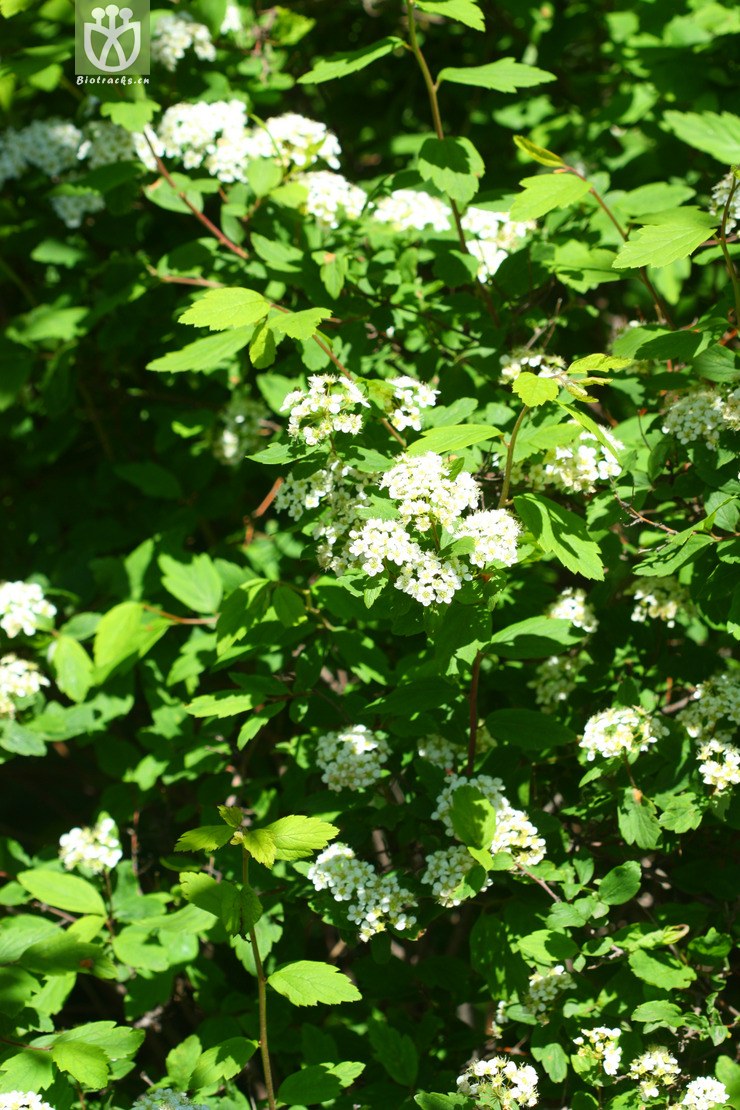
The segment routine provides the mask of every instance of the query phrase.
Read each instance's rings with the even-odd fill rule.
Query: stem
[[[720,246],[724,257],[728,274],[732,283],[735,303],[735,324],[740,326],[740,280],[727,246],[726,227],[731,203],[738,186],[738,179],[733,175],[733,180],[723,212],[719,233]]]
[[[502,488],[498,504],[498,508],[502,508],[507,503],[510,486],[513,461],[513,453],[517,437],[523,421],[529,410],[528,406],[524,405],[513,427],[507,450],[507,454]]]
[[[218,614],[211,617],[187,618],[181,617],[162,610],[149,604],[141,603],[143,609],[178,624],[189,625],[211,625],[215,623],[218,618]]]
[[[473,662],[471,682],[469,697],[469,739],[466,770],[466,776],[471,777],[473,773],[475,763],[478,725],[478,693],[480,670],[482,658],[482,652],[478,651]]]
[[[276,1110],[276,1103],[269,1052],[267,1020],[266,979],[259,951],[257,937],[254,927],[250,927],[248,933],[254,956],[257,975],[259,1019],[260,1050],[269,1110]],[[248,875],[249,855],[243,848],[242,861],[242,880],[245,886],[248,882]]]
[[[552,889],[546,882],[535,875],[520,863],[517,868],[532,881],[542,888],[546,892],[550,898],[556,902],[561,902],[562,900]]]

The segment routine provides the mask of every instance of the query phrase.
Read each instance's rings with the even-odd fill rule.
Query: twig
[[[146,268],[150,275],[165,283],[181,284],[183,285],[213,288],[225,288],[224,283],[209,280],[204,278],[181,276],[169,274],[160,274],[152,265],[147,265]]]
[[[168,619],[175,623],[186,625],[207,625],[215,623],[218,618],[218,614],[210,617],[190,618],[186,618],[175,615],[148,604],[142,602],[142,608],[159,616]]]
[[[658,528],[668,534],[673,535],[679,535],[678,531],[667,526],[657,521],[652,521],[640,513],[631,506],[621,499],[617,493],[613,490],[613,494],[619,505],[632,517],[654,528]]]
[[[471,777],[473,773],[475,764],[478,726],[478,693],[480,670],[482,659],[482,652],[478,650],[473,663],[469,699],[469,738],[466,769],[466,776]]]
[[[726,227],[730,208],[733,198],[738,186],[738,180],[733,174],[733,181],[724,208],[719,232],[720,246],[725,260],[726,268],[732,284],[735,303],[735,325],[740,327],[740,281],[727,245]]]
[[[556,902],[561,902],[562,900],[552,889],[546,882],[535,875],[519,862],[518,866],[519,870],[544,890],[548,894],[550,898]]]
[[[252,925],[248,931],[254,957],[257,975],[260,1043],[260,1050],[269,1110],[276,1110],[276,1104],[269,1051],[267,1020],[266,980],[259,950],[256,932]],[[242,880],[245,887],[248,882],[248,874],[249,856],[247,851],[243,848],[242,857]]]
[[[513,428],[507,449],[507,453],[502,487],[499,499],[498,506],[500,508],[504,507],[508,499],[511,479],[511,474],[513,463],[513,456],[516,440],[522,424],[529,410],[528,406],[524,405],[518,416]]]

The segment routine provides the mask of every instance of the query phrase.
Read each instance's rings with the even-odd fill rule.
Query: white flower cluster
[[[668,577],[661,578],[649,578],[638,584],[630,591],[636,602],[631,615],[631,621],[644,624],[649,620],[659,620],[665,622],[669,628],[675,627],[676,617],[682,612],[686,614],[692,611],[690,599],[686,590],[676,579]]]
[[[220,415],[219,423],[212,442],[213,453],[217,460],[226,465],[235,466],[242,462],[245,456],[257,450],[261,439],[263,424],[268,415],[266,408],[261,402],[236,394]]]
[[[436,734],[432,734],[421,741],[418,747],[419,755],[437,767],[444,770],[453,769],[459,763],[461,755],[460,750],[450,741]]]
[[[459,893],[458,889],[466,876],[477,863],[465,846],[456,845],[448,848],[435,851],[428,855],[425,869],[421,876],[421,882],[432,887],[432,894],[441,905],[448,908],[460,905],[466,895]],[[493,879],[489,873],[482,889],[486,889],[491,886]]]
[[[354,185],[340,174],[325,170],[318,170],[299,175],[295,180],[307,190],[305,209],[308,214],[314,217],[319,224],[332,229],[339,227],[343,219],[357,219],[361,216],[367,200],[365,192],[358,186]]]
[[[384,737],[362,725],[355,725],[341,731],[327,733],[318,739],[316,760],[323,772],[322,779],[334,792],[344,789],[360,791],[372,786],[378,781],[383,772],[383,765],[389,757],[390,749]]]
[[[27,636],[32,636],[44,622],[53,618],[57,609],[45,599],[41,586],[35,583],[28,583],[21,581],[0,583],[0,627],[10,639],[22,633]]]
[[[452,477],[446,460],[441,456],[432,452],[414,456],[402,456],[396,464],[382,475],[380,485],[396,503],[401,518],[405,524],[412,524],[419,532],[425,532],[437,525],[452,532],[458,519],[468,509],[476,509],[480,496],[480,490],[472,474],[462,471]]]
[[[685,1091],[680,1105],[688,1107],[692,1110],[714,1110],[712,1109],[729,1101],[729,1095],[727,1089],[723,1083],[711,1077],[699,1077],[690,1082]]]
[[[92,215],[105,209],[105,201],[100,194],[90,191],[76,193],[52,195],[50,199],[50,203],[56,214],[69,229],[75,229],[81,226],[86,216]]]
[[[188,1095],[167,1088],[153,1089],[141,1096],[134,1102],[132,1110],[209,1110],[208,1105],[195,1103]]]
[[[535,373],[539,376],[548,377],[557,376],[566,370],[566,363],[560,356],[547,354],[541,351],[530,351],[525,348],[519,348],[510,353],[505,355],[500,360],[502,381],[509,383],[515,381],[523,371]]]
[[[740,672],[718,674],[696,687],[690,705],[679,714],[677,718],[683,725],[694,740],[702,738],[708,733],[713,733],[719,724],[725,728],[729,724],[740,726]],[[732,734],[728,730],[718,733],[720,739],[730,739]]]
[[[643,1053],[631,1063],[628,1073],[629,1078],[637,1080],[641,1097],[646,1100],[660,1097],[666,1089],[673,1085],[680,1073],[680,1068],[675,1057],[664,1046],[654,1046]]]
[[[15,718],[18,702],[38,694],[43,686],[49,686],[49,681],[40,671],[39,667],[34,663],[10,653],[0,657],[0,718]]]
[[[719,795],[734,786],[740,784],[740,748],[726,740],[717,738],[713,738],[700,745],[697,755],[700,761],[699,769],[703,782],[714,789],[715,793]]]
[[[581,654],[576,656],[551,656],[537,666],[533,680],[526,685],[535,691],[536,703],[546,712],[551,712],[561,703],[567,700],[577,685],[577,677],[588,661],[586,656]]]
[[[587,721],[580,744],[589,762],[594,761],[597,755],[607,758],[644,751],[668,733],[667,728],[646,710],[639,706],[630,707],[614,707],[592,717]]]
[[[482,569],[495,561],[509,567],[517,562],[517,543],[521,528],[517,520],[505,508],[476,512],[470,515],[456,528],[454,533],[457,538],[469,538],[473,540],[473,549],[467,558],[474,565]]]
[[[389,380],[389,384],[394,387],[394,407],[388,418],[400,432],[407,428],[411,428],[416,431],[421,431],[421,414],[423,409],[434,407],[439,391],[406,375]]]
[[[494,212],[471,206],[462,217],[461,226],[466,235],[466,243],[468,251],[478,262],[478,279],[483,282],[496,273],[504,259],[521,245],[528,231],[533,228],[535,224],[512,221],[506,213]]]
[[[599,483],[620,475],[622,467],[615,455],[602,444],[592,432],[581,431],[571,443],[550,448],[539,461],[532,462],[528,460],[516,463],[511,471],[515,481],[525,480],[535,489],[541,490],[553,486],[565,492],[593,492]],[[624,446],[608,429],[602,428],[602,433],[617,454],[624,450]]]
[[[127,161],[138,161],[136,145],[132,134],[122,127],[106,120],[96,120],[86,124],[82,141],[77,152],[78,161],[84,160],[90,169],[95,169],[105,165]]]
[[[417,920],[409,911],[413,906],[412,894],[400,885],[395,876],[390,874],[378,875],[371,864],[357,859],[353,850],[342,842],[335,842],[322,852],[308,871],[308,877],[317,891],[328,890],[336,901],[349,903],[348,918],[359,927],[359,938],[364,941],[390,927],[398,931],[412,929]]]
[[[313,446],[331,438],[334,433],[340,432],[355,435],[362,431],[362,414],[354,412],[356,406],[369,407],[369,403],[357,385],[349,379],[330,374],[313,375],[309,378],[307,390],[298,389],[291,392],[284,398],[281,409],[289,411],[288,433],[291,437],[302,438],[308,446]]]
[[[322,123],[294,113],[287,113],[267,119],[264,127],[254,131],[251,137],[251,157],[277,158],[286,168],[295,167],[300,170],[307,169],[318,161],[325,162],[331,169],[338,170],[341,148],[336,136]]]
[[[725,429],[740,430],[740,388],[730,391],[720,388],[715,389],[705,388],[692,391],[674,400],[664,414],[663,433],[675,436],[684,446],[699,440],[714,450],[718,446],[720,435]]]
[[[23,1092],[15,1090],[4,1093],[0,1093],[0,1110],[55,1110],[52,1106],[43,1100],[40,1095],[34,1092]]]
[[[215,61],[216,52],[208,27],[193,20],[189,13],[178,14],[166,13],[161,15],[152,29],[151,38],[151,59],[163,65],[169,72],[174,72],[187,51],[192,49],[198,59],[204,61]]]
[[[619,1069],[622,1054],[622,1050],[618,1043],[622,1032],[619,1028],[597,1027],[589,1030],[584,1030],[582,1034],[574,1039],[574,1044],[578,1046],[576,1055],[580,1058],[603,1069],[606,1075],[615,1076]]]
[[[122,857],[122,849],[116,825],[112,818],[103,815],[92,827],[76,827],[61,836],[59,842],[59,856],[66,870],[71,870],[79,866],[94,874],[98,874],[115,867]]]
[[[563,965],[558,964],[541,972],[537,971],[529,976],[529,988],[524,1000],[524,1005],[528,1010],[536,1015],[546,1014],[560,994],[572,988],[574,984],[572,976],[566,970]]]
[[[594,610],[588,603],[585,591],[580,588],[567,587],[547,609],[547,616],[552,618],[565,620],[589,634],[594,633],[598,627],[598,622]]]
[[[451,814],[455,792],[462,786],[468,785],[474,787],[489,801],[496,813],[496,829],[490,849],[491,853],[505,852],[511,854],[516,864],[532,866],[542,861],[545,854],[545,842],[524,812],[512,806],[504,794],[503,782],[499,779],[483,774],[468,778],[457,774],[452,774],[437,799],[432,818],[442,822],[448,835],[455,836]]]
[[[451,218],[449,206],[440,199],[425,192],[406,189],[399,189],[378,201],[373,210],[373,216],[379,222],[390,225],[397,231],[421,231],[428,227],[440,232],[448,231],[451,226]]]
[[[503,1056],[496,1056],[489,1060],[476,1061],[468,1066],[457,1080],[457,1087],[459,1092],[474,1099],[483,1094],[493,1095],[498,1101],[501,1110],[509,1110],[513,1107],[534,1107],[538,1100],[538,1076],[536,1071],[531,1065],[517,1064],[511,1059]]]
[[[728,200],[732,187],[736,180],[731,170],[712,188],[711,212],[721,219]],[[738,183],[731,202],[725,227],[726,232],[731,232],[740,221],[740,183]]]

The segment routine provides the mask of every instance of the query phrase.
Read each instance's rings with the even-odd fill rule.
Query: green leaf
[[[468,204],[478,190],[479,180],[486,167],[477,151],[468,139],[441,138],[426,139],[419,152],[418,163],[419,172],[423,180],[430,181],[443,193],[463,206]]]
[[[270,158],[255,158],[248,161],[246,173],[248,183],[257,197],[265,197],[282,182],[284,172],[282,167],[274,160]]]
[[[656,214],[649,223],[630,235],[628,241],[621,247],[613,264],[615,269],[638,268],[649,266],[660,268],[687,257],[701,244],[712,237],[717,228],[718,218],[693,207],[684,207]]]
[[[404,1087],[413,1087],[417,1076],[419,1065],[419,1056],[413,1041],[407,1034],[402,1034],[385,1022],[371,1021],[368,1026],[368,1037],[378,1059],[390,1077],[398,1084]]]
[[[310,1065],[287,1077],[281,1085],[277,1093],[278,1101],[293,1106],[303,1106],[332,1101],[340,1094],[342,1089],[349,1087],[365,1068],[365,1064],[352,1061],[345,1061],[339,1064],[330,1064],[326,1063]]]
[[[111,101],[103,102],[100,107],[101,116],[107,117],[114,123],[131,132],[138,133],[143,132],[146,124],[150,123],[161,106],[150,98],[133,101]]]
[[[263,369],[272,365],[275,360],[276,348],[274,336],[266,321],[262,321],[256,329],[249,347],[249,357],[254,369]]]
[[[222,897],[219,918],[230,936],[247,936],[262,915],[263,909],[260,899],[250,886],[227,884],[222,883]]]
[[[560,385],[554,379],[537,375],[523,370],[512,385],[512,389],[528,407],[536,407],[553,400],[558,396]]]
[[[565,165],[564,161],[557,154],[537,145],[525,137],[520,135],[514,135],[514,144],[523,152],[536,161],[543,165],[551,167],[559,167]]]
[[[269,695],[284,693],[284,687],[278,680],[251,676],[247,681],[253,688],[252,692],[221,691],[197,697],[190,704],[185,706],[187,713],[197,717],[215,717],[220,719],[244,713],[265,701]]]
[[[280,338],[286,336],[298,340],[308,340],[312,338],[322,321],[330,317],[333,313],[328,309],[315,307],[297,312],[292,312],[274,316],[269,319],[268,324],[274,335]]]
[[[87,1088],[98,1090],[106,1086],[109,1077],[107,1056],[99,1046],[67,1041],[60,1038],[53,1044],[51,1052],[52,1059],[60,1070],[71,1075],[76,1082]]]
[[[531,87],[555,80],[555,75],[547,71],[517,62],[511,56],[485,65],[461,68],[447,67],[440,72],[438,78],[439,83],[444,80],[463,85],[479,87],[504,93],[514,93],[518,88]]]
[[[203,371],[216,369],[227,364],[233,360],[233,356],[249,342],[253,332],[253,327],[245,327],[196,340],[182,348],[168,353],[153,360],[145,366],[150,371],[176,373],[191,371]]]
[[[516,198],[511,207],[510,212],[511,219],[525,221],[536,219],[555,209],[566,207],[577,202],[590,191],[590,184],[573,174],[559,174],[553,173],[524,178],[519,182],[525,191]]]
[[[295,1005],[301,1006],[314,1005],[318,1003],[333,1004],[360,1000],[362,996],[352,982],[334,966],[314,961],[299,961],[280,968],[270,976],[267,981],[271,987]]]
[[[258,578],[244,583],[228,596],[221,608],[216,626],[217,642],[217,655],[222,655],[230,649],[234,643],[240,642],[265,613],[268,601],[268,579]]]
[[[60,635],[50,645],[49,658],[58,688],[73,701],[78,703],[84,700],[92,684],[93,676],[93,664],[88,654],[78,641],[69,636]]]
[[[422,11],[459,22],[475,30],[481,31],[485,30],[484,16],[475,0],[416,0],[415,7]]]
[[[636,797],[632,788],[627,788],[624,792],[621,806],[618,811],[618,822],[620,831],[626,843],[636,845],[641,848],[648,849],[656,848],[660,840],[661,833],[660,826],[656,817],[654,804],[644,797]]]
[[[226,288],[209,290],[189,307],[179,318],[181,323],[208,328],[213,331],[219,331],[236,328],[243,328],[247,325],[256,323],[267,316],[270,310],[270,304],[260,292],[243,288]]]
[[[258,1047],[257,1043],[242,1037],[232,1037],[203,1052],[193,1070],[190,1081],[190,1089],[196,1092],[205,1089],[212,1089],[223,1082],[232,1078],[241,1072]]]
[[[338,828],[333,825],[318,818],[299,815],[292,815],[280,819],[260,830],[269,834],[275,847],[275,858],[287,860],[295,860],[308,857],[314,852],[324,848],[338,833]]]
[[[17,877],[22,886],[37,900],[55,908],[75,913],[100,915],[104,917],[107,913],[104,901],[92,883],[80,877],[64,873],[39,868],[20,872]]]
[[[214,851],[223,846],[230,840],[234,832],[230,825],[219,825],[217,826],[204,826],[189,830],[181,835],[178,839],[175,848],[175,852],[183,852],[204,850],[209,852]]]
[[[169,593],[188,608],[198,613],[212,614],[216,612],[221,601],[223,590],[222,581],[211,558],[207,554],[203,553],[194,556],[189,563],[182,563],[167,555],[161,555],[158,560],[159,567],[163,573],[162,584]]]
[[[740,162],[740,117],[728,112],[717,113],[709,111],[684,113],[671,110],[664,112],[663,119],[668,128],[677,138],[695,148],[710,154],[722,163],[729,165]]]
[[[631,1014],[632,1019],[638,1022],[648,1023],[654,1026],[663,1026],[673,1029],[679,1028],[684,1025],[683,1015],[679,1007],[673,1003],[659,1000],[639,1004]]]
[[[195,1066],[202,1052],[202,1044],[196,1035],[190,1035],[171,1050],[166,1056],[167,1076],[178,1089],[185,1090],[190,1089],[190,1080]]]
[[[394,36],[389,36],[371,45],[358,50],[336,54],[326,59],[319,60],[310,71],[298,78],[298,84],[317,84],[340,78],[363,69],[378,59],[387,55],[397,48],[404,45],[402,40]]]
[[[640,889],[641,881],[641,868],[638,861],[627,861],[608,872],[601,882],[598,889],[598,896],[600,900],[608,905],[621,905],[635,897]]]
[[[100,668],[109,668],[137,652],[143,612],[141,604],[134,602],[124,602],[114,607],[103,615],[97,627],[93,648],[95,664]]]
[[[467,1097],[457,1094],[450,1095],[433,1093],[419,1092],[414,1096],[414,1100],[422,1110],[469,1110],[470,1105],[470,1101]]]
[[[519,939],[516,943],[518,950],[527,958],[544,965],[553,965],[573,957],[578,953],[578,947],[571,937],[564,933],[551,930],[538,930]]]
[[[702,810],[695,803],[694,798],[690,795],[672,795],[661,814],[659,821],[661,827],[680,834],[699,827],[703,816]]]
[[[568,1073],[568,1058],[562,1046],[556,1041],[545,1045],[532,1045],[532,1055],[534,1059],[541,1063],[553,1083],[563,1083]]]
[[[628,961],[633,972],[636,976],[651,985],[667,990],[680,990],[685,988],[696,979],[696,974],[692,968],[680,962],[676,957],[663,953],[652,955],[641,948],[629,954]]]
[[[226,824],[233,828],[240,828],[244,819],[244,812],[239,806],[229,805],[231,806],[219,805],[218,808],[219,815]]]
[[[48,1087],[53,1082],[54,1076],[53,1065],[50,1053],[31,1049],[26,1049],[17,1052],[0,1065],[2,1087],[4,1091],[41,1091]]]
[[[569,367],[569,373],[584,374],[594,371],[603,372],[610,370],[616,370],[625,369],[633,365],[633,359],[616,357],[610,354],[597,353],[575,360]]]
[[[539,658],[557,653],[565,648],[579,642],[582,636],[569,621],[540,616],[515,623],[495,632],[491,640],[491,650],[496,654],[505,658],[520,659]]]
[[[490,849],[496,830],[496,815],[493,806],[474,786],[462,785],[454,791],[450,814],[455,835],[464,844],[473,848]]]
[[[415,456],[430,452],[445,454],[503,435],[501,431],[491,425],[483,424],[465,424],[463,425],[439,426],[428,429],[422,433],[421,438],[417,440],[407,448],[407,454]]]
[[[272,596],[272,604],[279,621],[286,627],[292,627],[304,620],[306,616],[306,608],[302,597],[295,590],[283,585],[278,585],[274,590]]]
[[[184,897],[194,905],[216,917],[220,917],[223,898],[223,883],[218,881],[212,876],[199,872],[186,871],[180,874],[180,883]]]
[[[242,830],[241,837],[243,846],[256,861],[266,867],[271,868],[276,860],[276,849],[275,842],[270,832],[266,829]]]
[[[528,493],[514,497],[514,503],[518,514],[544,552],[553,554],[568,569],[589,579],[603,580],[604,574],[598,545],[590,538],[584,521],[573,513],[540,494]]]
[[[540,750],[576,742],[576,733],[554,718],[553,714],[545,714],[525,709],[503,709],[492,712],[486,719],[487,727],[496,740],[527,750]],[[510,639],[510,643],[516,643],[519,636],[515,635]],[[514,624],[507,632],[518,627]],[[520,621],[519,627],[525,623]]]

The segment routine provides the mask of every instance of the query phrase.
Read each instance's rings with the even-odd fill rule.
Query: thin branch
[[[146,268],[150,275],[165,283],[169,283],[211,288],[225,288],[224,283],[213,281],[199,277],[190,277],[159,273],[153,266],[147,264]]]
[[[507,453],[502,487],[498,505],[499,508],[504,507],[508,500],[513,462],[513,455],[517,437],[525,417],[529,411],[528,406],[524,405],[518,416],[513,428],[507,449]]]
[[[259,951],[258,942],[255,930],[253,925],[248,931],[254,957],[257,975],[259,1020],[260,1050],[269,1110],[276,1110],[276,1104],[269,1050],[267,1019],[266,980]],[[245,848],[242,854],[242,880],[245,887],[248,882],[248,872],[249,856]]]
[[[720,245],[725,260],[726,268],[732,284],[735,304],[735,325],[740,327],[740,279],[738,275],[727,245],[726,227],[731,204],[739,183],[733,173],[733,181],[724,208],[719,233]]]
[[[675,530],[657,521],[653,521],[641,514],[633,507],[620,498],[618,494],[614,491],[614,496],[620,506],[634,519],[642,522],[653,528],[657,528],[670,535],[675,535],[680,534]]]
[[[478,693],[480,670],[483,654],[478,650],[473,663],[469,699],[469,738],[466,769],[466,776],[471,777],[473,773],[475,764],[478,726]]]
[[[546,882],[535,875],[520,863],[517,866],[520,871],[544,890],[553,901],[557,902],[561,902],[562,900],[552,889]]]
[[[214,624],[217,620],[219,616],[215,615],[210,617],[186,618],[175,615],[148,604],[142,602],[142,608],[156,615],[169,620],[175,623],[185,625],[209,625]]]

